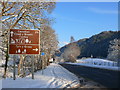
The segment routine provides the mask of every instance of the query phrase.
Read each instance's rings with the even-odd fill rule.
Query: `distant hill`
[[[81,53],[78,57],[78,58],[87,57],[91,57],[91,55],[95,58],[106,58],[108,54],[109,43],[110,41],[116,39],[114,38],[120,39],[120,31],[106,31],[102,32],[98,34],[94,35],[89,38],[87,38],[81,39],[75,42],[72,43],[77,43],[80,48]],[[71,45],[72,44],[68,44],[68,45],[66,45],[62,47],[58,50],[60,50],[60,53],[57,53],[54,55],[59,56],[60,56],[69,45]]]

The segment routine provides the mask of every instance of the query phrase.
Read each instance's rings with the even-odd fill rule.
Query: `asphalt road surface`
[[[120,88],[120,87],[119,84],[120,86],[120,82],[119,79],[120,81],[120,77],[119,74],[120,76],[120,71],[116,71],[103,69],[95,68],[88,67],[77,65],[63,64],[59,64],[71,72],[77,75],[77,76],[81,76],[85,78],[88,78],[94,81],[99,83],[104,86],[108,88]]]

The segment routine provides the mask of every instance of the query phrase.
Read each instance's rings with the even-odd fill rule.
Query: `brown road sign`
[[[14,29],[10,29],[10,33],[9,44],[9,54],[39,54],[40,52],[40,45],[39,47],[40,43],[40,31],[38,30],[26,30]]]
[[[39,38],[40,40],[39,35],[39,30],[23,30],[15,29],[11,29],[10,32],[10,38],[9,43],[12,44],[38,44],[40,43],[39,40],[40,42]]]
[[[39,45],[10,45],[9,49],[10,47],[9,53],[12,54],[39,54],[40,50]]]

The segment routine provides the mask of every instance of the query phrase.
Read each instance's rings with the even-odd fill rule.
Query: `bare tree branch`
[[[17,2],[13,2],[11,6],[5,10],[3,10],[3,14],[4,13],[8,11],[13,8],[13,7],[16,3]]]

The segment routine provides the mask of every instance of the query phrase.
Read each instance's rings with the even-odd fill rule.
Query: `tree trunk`
[[[24,56],[20,55],[20,59],[18,67],[18,75],[22,74],[21,73],[21,70],[23,62],[23,57]]]
[[[39,56],[39,60],[38,58],[39,63],[38,64],[38,68],[39,70],[42,69],[42,62],[40,54]]]
[[[6,55],[6,59],[5,63],[4,72],[3,78],[6,78],[7,66],[8,61],[9,57],[8,52],[8,45],[7,43],[7,48]]]

